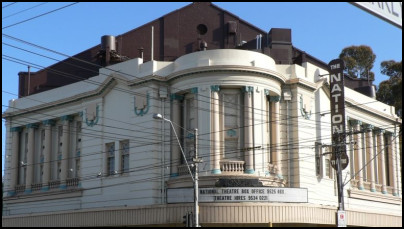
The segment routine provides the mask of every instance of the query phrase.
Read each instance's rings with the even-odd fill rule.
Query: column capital
[[[391,137],[395,137],[395,134],[392,132],[387,131],[385,132],[387,136]]]
[[[28,124],[27,123],[26,128],[30,129],[28,128],[34,128],[34,129],[38,128],[38,124],[36,123],[30,123],[32,124]]]
[[[374,128],[374,126],[370,124],[364,124],[362,125],[364,130],[365,131],[369,131],[369,132],[373,130]]]
[[[254,89],[254,87],[250,86],[243,86],[242,89],[243,92],[246,93],[253,93]]]
[[[374,132],[376,133],[374,134],[384,134],[386,131],[383,129],[375,128]]]
[[[73,116],[71,115],[65,115],[60,117],[61,121],[72,121],[73,120]]]
[[[279,96],[270,96],[270,102],[279,102],[281,97]]]
[[[190,92],[193,94],[198,94],[198,87],[193,87],[195,88],[191,88]]]
[[[10,127],[10,132],[18,132],[22,131],[22,127],[12,127],[11,129]]]
[[[185,96],[177,94],[173,93],[170,95],[170,100],[173,101],[174,100],[181,101],[185,98],[183,97]]]
[[[269,96],[270,90],[268,89],[264,89],[264,94],[267,96]]]
[[[353,119],[351,119],[348,121],[351,126],[362,125],[362,121]]]
[[[211,85],[211,91],[214,92],[219,92],[220,90],[220,86],[218,85]]]
[[[44,125],[48,125],[52,126],[56,124],[54,123],[56,123],[54,119],[50,119],[42,121],[43,126]]]

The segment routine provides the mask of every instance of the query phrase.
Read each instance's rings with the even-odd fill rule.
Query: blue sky
[[[2,2],[2,34],[2,113],[7,108],[9,100],[17,98],[18,90],[18,72],[27,70],[27,66],[5,60],[4,56],[21,59],[42,66],[46,67],[57,62],[10,47],[11,45],[50,57],[60,61],[67,57],[42,50],[8,38],[4,34],[24,40],[47,48],[71,56],[99,44],[102,35],[119,35],[189,4],[191,2],[151,2],[145,3],[133,2],[95,3],[89,2],[76,4],[24,22],[23,21],[71,4],[58,2],[53,3],[19,2],[14,4]],[[380,73],[380,63],[385,60],[402,61],[402,30],[348,3],[285,3],[263,2],[212,2],[217,6],[234,14],[264,31],[268,31],[272,28],[292,28],[292,43],[296,47],[327,63],[333,59],[337,58],[343,48],[353,45],[367,45],[371,47],[376,55],[376,59],[373,70],[375,74],[375,85],[388,78]],[[5,145],[5,121],[2,119],[2,158],[4,163]]]

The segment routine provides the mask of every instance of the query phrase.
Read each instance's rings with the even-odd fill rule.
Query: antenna
[[[154,26],[152,26],[151,29],[151,60],[155,59],[154,58],[154,54],[153,56],[154,50]]]
[[[28,67],[28,90],[27,95],[30,95],[30,68],[31,68],[29,64]]]

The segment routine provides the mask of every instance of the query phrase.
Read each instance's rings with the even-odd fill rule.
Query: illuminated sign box
[[[199,188],[199,203],[220,202],[273,202],[296,203],[308,203],[308,194],[307,189],[301,188],[284,188],[262,187],[215,187],[211,188]],[[167,189],[167,203],[183,203],[194,202],[194,188],[179,188],[177,189]]]

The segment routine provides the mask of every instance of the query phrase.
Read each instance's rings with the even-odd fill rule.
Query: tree
[[[402,119],[402,61],[398,62],[391,60],[388,61],[383,61],[381,64],[381,73],[386,75],[390,77],[390,79],[383,81],[379,84],[379,88],[376,94],[376,99],[389,105],[394,106],[397,114]]]
[[[343,49],[339,56],[339,58],[343,59],[345,63],[345,67],[344,72],[353,78],[358,78],[358,77],[367,79],[374,80],[374,74],[371,70],[375,61],[376,56],[370,47],[365,45],[358,46],[350,46]]]

